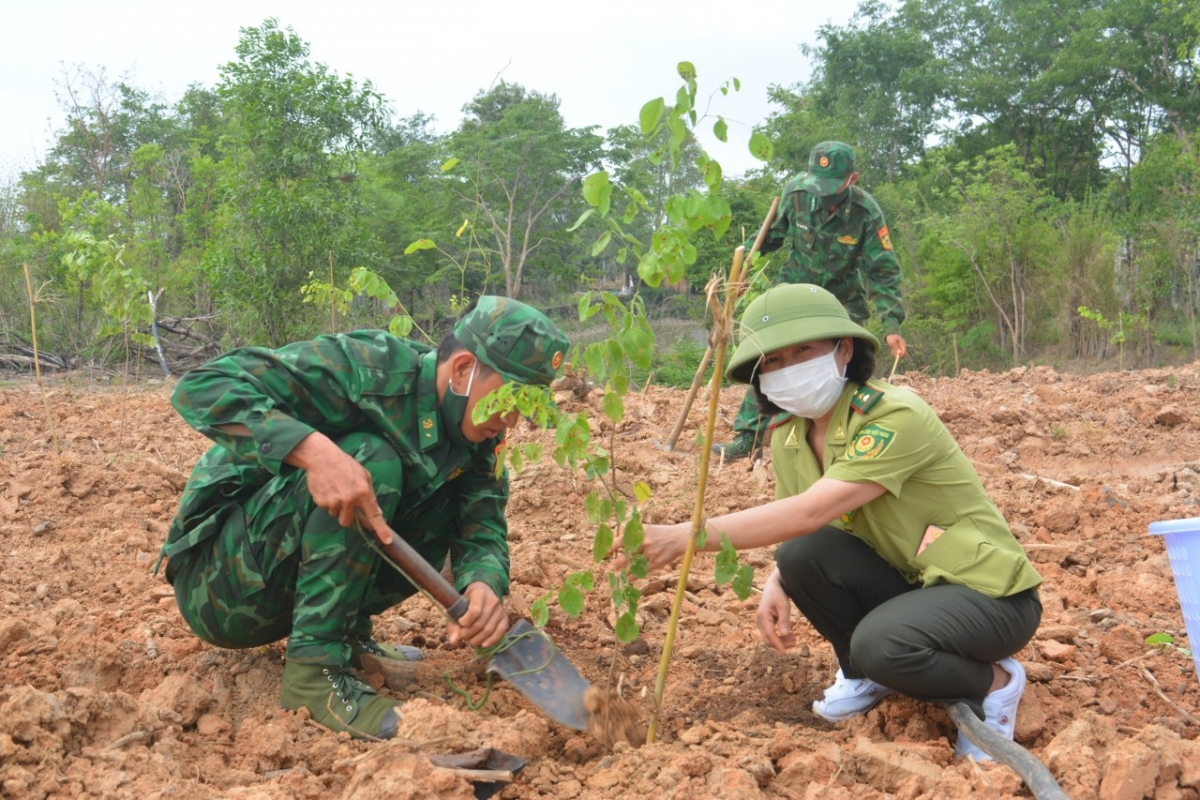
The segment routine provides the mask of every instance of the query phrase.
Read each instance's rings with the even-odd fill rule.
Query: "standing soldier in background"
[[[908,346],[898,330],[906,315],[901,302],[900,271],[882,211],[871,195],[856,185],[855,151],[844,142],[828,141],[815,145],[809,156],[808,171],[793,178],[784,187],[778,213],[759,251],[766,254],[786,246],[786,259],[778,272],[775,284],[809,283],[823,287],[841,302],[854,322],[863,326],[869,318],[868,295],[883,326],[886,342],[895,358],[904,357]],[[753,392],[747,392],[734,423],[734,441],[712,446],[716,454],[732,460],[761,452],[769,419],[760,416]],[[749,253],[753,239],[744,244]]]

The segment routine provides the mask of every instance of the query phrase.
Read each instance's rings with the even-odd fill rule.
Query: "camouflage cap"
[[[483,363],[511,381],[526,384],[549,385],[554,378],[569,346],[567,338],[543,313],[519,301],[499,296],[481,296],[474,307],[459,320],[453,334],[463,346]]]
[[[817,144],[810,152],[807,175],[801,186],[803,190],[817,196],[827,196],[837,193],[845,181],[855,170],[855,155],[853,149],[845,143],[834,141],[828,141]]]

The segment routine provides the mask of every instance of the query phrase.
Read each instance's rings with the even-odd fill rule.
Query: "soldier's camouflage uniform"
[[[905,316],[901,300],[900,271],[882,211],[872,196],[856,185],[849,187],[847,197],[831,216],[820,204],[820,198],[802,189],[809,174],[801,173],[785,184],[776,218],[759,250],[766,254],[786,247],[783,265],[772,264],[767,268],[774,272],[772,284],[810,283],[825,288],[842,302],[855,322],[864,325],[870,316],[868,297],[886,334],[898,333]],[[734,434],[754,436],[761,445],[767,421],[759,415],[753,392],[748,391],[735,419]],[[753,237],[745,243],[746,252],[751,250]]]
[[[323,432],[370,471],[380,506],[392,527],[430,563],[439,567],[449,552],[457,590],[481,580],[501,598],[507,593],[509,563],[505,509],[508,496],[507,472],[496,469],[497,438],[466,447],[450,442],[436,392],[436,350],[369,329],[271,349],[249,348],[233,351],[183,376],[172,399],[185,421],[216,442],[192,472],[163,550],[180,611],[201,639],[225,648],[253,647],[289,637],[287,657],[301,663],[345,665],[350,653],[347,637],[371,635],[371,616],[393,606],[416,590],[372,549],[360,531],[345,528],[312,501],[303,470],[284,464],[282,459],[311,431]],[[221,428],[234,423],[245,425],[253,436],[236,436]],[[548,357],[530,353],[530,364]]]

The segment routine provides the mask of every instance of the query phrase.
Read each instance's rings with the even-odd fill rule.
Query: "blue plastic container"
[[[1197,673],[1200,677],[1200,517],[1178,520],[1154,522],[1149,525],[1149,534],[1163,536],[1180,604]]]

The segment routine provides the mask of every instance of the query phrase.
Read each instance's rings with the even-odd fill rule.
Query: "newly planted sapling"
[[[601,314],[609,326],[609,337],[576,350],[573,365],[586,367],[588,378],[603,389],[602,412],[610,423],[607,443],[602,442],[586,412],[560,414],[545,395],[527,397],[522,408],[520,390],[499,390],[476,406],[477,421],[511,409],[545,414],[555,427],[554,459],[561,466],[580,469],[593,484],[584,501],[590,524],[595,526],[592,553],[595,563],[604,562],[618,546],[627,556],[624,568],[608,572],[616,640],[628,644],[638,637],[637,607],[642,595],[634,580],[646,577],[648,562],[639,552],[643,542],[642,507],[652,496],[648,482],[633,479],[631,493],[623,490],[613,460],[616,432],[623,419],[629,388],[629,364],[648,370],[655,341],[641,296],[636,290],[626,302],[612,293],[588,292],[579,301],[579,316],[583,322]],[[603,228],[591,249],[595,257],[615,246],[618,265],[633,259],[640,280],[651,287],[681,281],[698,254],[692,236],[703,230],[720,237],[732,222],[730,207],[720,192],[723,177],[720,165],[703,152],[696,162],[706,185],[669,197],[647,243],[625,229],[640,214],[653,213],[641,191],[615,182],[604,169],[583,179],[582,194],[590,207],[569,230],[598,221]],[[662,691],[692,554],[707,534],[700,523],[721,370],[740,273],[742,250],[738,250],[726,283],[717,278],[712,286],[726,289],[724,305],[710,292],[710,306],[715,312],[714,342],[720,343],[701,462],[692,540],[682,565],[655,696],[656,709],[661,707]],[[705,119],[696,112],[696,71],[690,62],[681,62],[677,71],[684,82],[670,107],[661,97],[644,105],[640,117],[642,132],[649,140],[661,142],[650,158],[656,164],[667,158],[674,167],[695,126]],[[591,572],[584,570],[567,575],[560,590],[539,596],[531,608],[535,622],[546,623],[552,598],[572,617],[583,611],[584,592],[591,589]],[[727,543],[718,559],[717,576],[720,583],[730,582],[740,598],[749,595],[752,569],[737,564],[736,551]],[[751,138],[750,151],[761,160],[770,159],[771,143],[757,132]],[[728,123],[719,117],[712,130],[724,141]],[[736,80],[719,87],[722,94],[739,87]],[[615,200],[624,203],[620,213],[614,213]],[[657,710],[649,732],[652,741]]]
[[[698,254],[690,236],[705,229],[720,237],[733,221],[729,205],[720,192],[723,175],[720,164],[702,152],[697,161],[707,192],[696,187],[670,197],[664,204],[665,220],[655,228],[647,246],[625,229],[639,213],[650,211],[644,195],[634,188],[616,185],[605,170],[586,177],[582,192],[590,207],[571,228],[578,228],[591,219],[598,219],[604,228],[593,244],[592,253],[598,255],[617,243],[616,261],[623,264],[631,253],[637,258],[637,272],[642,281],[652,287],[680,281]],[[653,741],[691,558],[707,534],[702,523],[704,491],[713,436],[724,356],[741,276],[742,251],[739,247],[726,282],[715,277],[709,297],[714,316],[713,347],[715,364],[705,438],[702,445],[697,497],[692,520],[692,534],[681,567],[658,675],[648,741]],[[671,106],[661,97],[645,103],[640,114],[641,133],[652,141],[662,141],[650,159],[656,163],[668,158],[674,168],[694,128],[704,119],[696,110],[697,89],[696,70],[691,62],[680,62],[677,72],[684,82]],[[628,641],[637,636],[636,603],[641,594],[631,579],[645,576],[647,563],[636,554],[643,537],[640,515],[613,501],[611,511],[619,521],[628,512],[621,544],[630,557],[627,568],[610,573],[614,607],[621,611],[616,632],[619,641]],[[739,597],[749,596],[752,569],[738,566],[736,553],[726,539],[717,567],[719,582],[731,581]],[[608,544],[617,535],[604,522],[608,508],[602,501],[592,522],[598,526],[594,556],[607,555]],[[771,142],[757,132],[750,139],[751,153],[765,162],[771,157]],[[613,326],[621,300],[605,296],[601,307]],[[596,360],[603,354],[621,349],[610,342],[588,347]],[[724,142],[728,123],[719,116],[713,126],[714,135]],[[614,196],[626,198],[620,220],[613,212]],[[736,79],[719,87],[722,94],[739,87]],[[590,300],[581,303],[581,319],[594,308]],[[628,389],[610,380],[619,397]],[[724,288],[724,303],[716,302],[716,289]],[[620,410],[614,400],[612,413],[619,419]],[[630,308],[641,299],[635,293]]]
[[[1130,333],[1146,326],[1146,315],[1131,314],[1124,311],[1119,312],[1116,320],[1110,320],[1102,312],[1080,305],[1077,310],[1081,317],[1095,322],[1102,331],[1113,331],[1109,339],[1109,344],[1116,344],[1118,348],[1119,369],[1124,371],[1124,346]]]

